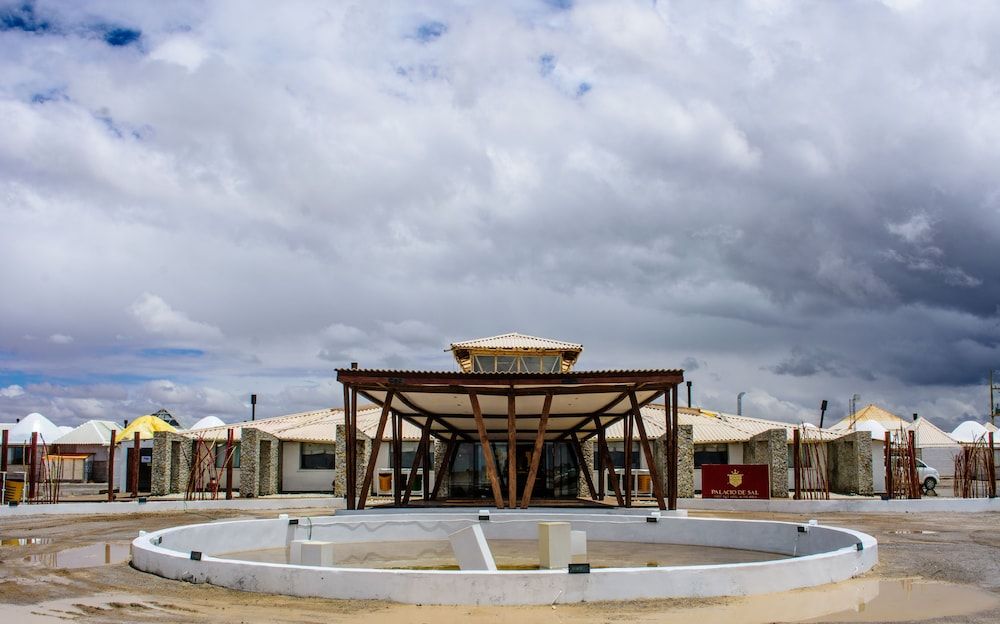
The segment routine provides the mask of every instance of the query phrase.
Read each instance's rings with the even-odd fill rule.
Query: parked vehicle
[[[925,493],[933,491],[940,480],[940,475],[938,470],[926,464],[918,458],[916,462],[918,476]]]

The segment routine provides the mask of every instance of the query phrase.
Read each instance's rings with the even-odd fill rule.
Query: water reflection
[[[98,543],[84,546],[47,553],[34,554],[23,557],[22,561],[26,563],[39,563],[48,567],[68,569],[82,568],[116,564],[127,561],[130,556],[130,544]]]

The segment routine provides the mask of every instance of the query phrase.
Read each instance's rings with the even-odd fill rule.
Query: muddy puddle
[[[587,556],[579,560],[589,562],[593,568],[682,566],[763,561],[783,559],[784,555],[744,550],[683,545],[589,541],[587,545]],[[448,570],[459,569],[449,541],[428,541],[379,542],[338,544],[334,548],[334,564],[339,567]],[[509,570],[536,569],[539,559],[537,540],[489,540],[497,568]],[[288,563],[288,550],[283,548],[228,553],[215,556],[248,561],[275,563]]]
[[[0,546],[16,546],[39,545],[48,544],[53,542],[52,538],[40,537],[5,537],[0,539]]]
[[[97,543],[88,545],[46,553],[34,553],[21,557],[22,562],[32,564],[40,564],[51,568],[73,569],[93,567],[122,563],[128,561],[130,557],[130,544],[110,543]]]

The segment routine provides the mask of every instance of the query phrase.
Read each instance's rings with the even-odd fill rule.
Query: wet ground
[[[4,519],[0,531],[0,621],[6,622],[324,622],[431,622],[445,624],[453,622],[632,622],[761,624],[765,622],[917,622],[993,623],[1000,621],[1000,514],[855,515],[831,514],[818,517],[821,522],[858,529],[872,534],[880,541],[880,564],[863,578],[818,588],[747,598],[664,600],[533,607],[451,607],[400,605],[371,601],[337,601],[250,594],[203,585],[170,581],[133,570],[119,556],[139,531],[233,517],[274,517],[274,513],[191,512],[187,513],[120,516],[86,516]],[[691,514],[709,516],[732,516],[802,521],[809,517],[789,514]]]

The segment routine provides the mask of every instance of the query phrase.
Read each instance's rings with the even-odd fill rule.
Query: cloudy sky
[[[741,390],[747,415],[817,422],[819,401],[830,400],[829,418],[843,417],[852,393],[904,415],[918,412],[948,427],[988,411],[987,372],[1000,363],[1000,6],[995,2],[878,1],[389,3],[267,2],[118,3],[37,1],[0,4],[0,422],[38,411],[62,425],[99,417],[121,420],[166,407],[186,424],[211,413],[231,422],[249,415],[249,393],[259,394],[258,414],[268,416],[341,404],[333,369],[347,365],[450,369],[448,342],[513,331],[584,343],[580,368],[684,367],[699,405],[733,412]]]

